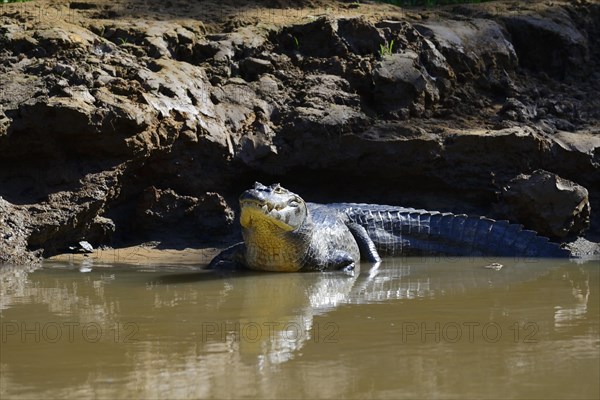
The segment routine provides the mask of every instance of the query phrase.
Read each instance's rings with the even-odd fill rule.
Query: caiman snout
[[[281,188],[279,184],[272,185],[270,186],[266,186],[256,181],[253,188],[245,191],[241,194],[239,198],[240,202],[249,200],[261,203],[269,200],[269,196],[273,193],[276,186]]]
[[[268,186],[256,182],[253,189],[245,190],[239,198],[242,214],[240,219],[243,227],[249,227],[259,221],[264,223],[269,222],[274,223],[282,228],[286,230],[295,229],[302,224],[307,215],[307,209],[303,200],[297,195],[282,187],[279,183]]]

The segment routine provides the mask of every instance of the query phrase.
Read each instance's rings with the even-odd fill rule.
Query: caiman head
[[[240,221],[243,228],[251,228],[257,224],[271,226],[271,230],[292,231],[300,227],[305,220],[308,214],[306,204],[302,198],[277,184],[266,186],[257,182],[252,189],[246,190],[240,197],[241,216]]]
[[[303,242],[298,231],[308,219],[308,212],[307,205],[301,197],[277,184],[266,186],[256,182],[254,188],[244,191],[239,199],[241,211],[240,220],[246,248],[246,261],[249,267],[255,269],[275,271],[294,271],[300,268],[298,259],[302,254]]]

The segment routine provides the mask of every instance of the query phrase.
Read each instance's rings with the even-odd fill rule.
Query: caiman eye
[[[279,185],[281,184],[277,184],[273,185],[273,192],[277,194],[282,194],[286,191]]]
[[[302,200],[297,197],[293,197],[295,198],[290,199],[287,204],[291,207],[299,207],[302,201]]]

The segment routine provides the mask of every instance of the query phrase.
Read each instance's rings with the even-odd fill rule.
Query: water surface
[[[600,397],[599,262],[578,263],[537,260],[463,259],[388,259],[377,268],[365,264],[359,273],[290,273],[207,272],[190,266],[48,263],[33,272],[21,267],[0,267],[0,399],[11,398],[281,398],[596,398]],[[504,265],[500,270],[487,268],[493,261]]]

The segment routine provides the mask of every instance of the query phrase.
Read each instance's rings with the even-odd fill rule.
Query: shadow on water
[[[569,261],[562,261],[538,259],[521,260],[496,258],[492,261],[482,258],[423,259],[425,258],[388,258],[378,265],[363,264],[350,274],[340,271],[295,273],[291,274],[240,269],[207,269],[203,267],[191,272],[162,274],[150,280],[155,284],[181,284],[197,282],[246,278],[255,279],[258,285],[261,278],[278,277],[282,281],[293,279],[299,275],[305,280],[316,282],[324,280],[353,278],[363,289],[378,282],[386,281],[390,287],[401,284],[402,279],[407,280],[412,277],[414,282],[428,282],[429,286],[440,292],[458,284],[464,289],[512,284],[529,281],[560,267],[574,265]]]
[[[276,277],[293,276],[299,274],[306,276],[304,277],[334,276],[342,278],[354,277],[360,274],[361,267],[360,266],[353,271],[348,272],[340,271],[317,272],[287,273],[263,271],[257,271],[241,268],[230,268],[210,269],[206,267],[200,267],[197,271],[191,272],[169,274],[161,275],[152,279],[152,282],[159,284],[180,284],[196,282],[219,280],[226,280],[251,277],[259,278],[263,277]]]
[[[194,272],[179,273],[160,275],[153,278],[149,281],[158,284],[181,284],[197,282],[201,282],[219,280],[226,280],[256,276],[264,276],[276,274],[277,273],[260,272],[240,269],[224,270],[215,270],[201,269]]]

